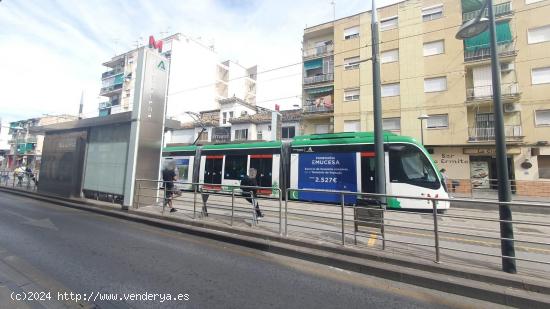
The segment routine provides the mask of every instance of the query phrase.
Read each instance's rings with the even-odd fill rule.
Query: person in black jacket
[[[245,199],[254,206],[256,213],[257,218],[262,218],[263,216],[260,210],[256,197],[257,192],[257,188],[246,188],[249,187],[257,187],[258,183],[256,178],[257,172],[255,168],[250,168],[248,173],[241,182],[241,189],[243,193],[243,196],[249,196]]]
[[[174,182],[178,179],[175,170],[176,166],[174,161],[170,161],[165,167],[162,172],[163,184],[165,193],[164,206],[168,205],[170,209],[170,212],[176,212],[177,210],[173,207],[172,198],[174,194],[175,189],[174,188]]]

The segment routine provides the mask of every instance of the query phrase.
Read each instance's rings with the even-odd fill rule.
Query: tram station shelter
[[[37,128],[45,134],[38,191],[42,193],[52,194],[68,197],[81,197],[98,199],[120,203],[126,208],[133,204],[135,179],[158,179],[163,135],[164,130],[168,74],[168,69],[163,65],[158,65],[162,61],[167,62],[163,56],[144,47],[139,52],[137,73],[135,77],[136,90],[131,111],[100,117],[88,118]]]

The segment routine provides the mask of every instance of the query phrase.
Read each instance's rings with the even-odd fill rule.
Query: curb
[[[309,243],[295,238],[284,238],[280,236],[258,231],[253,231],[205,222],[164,217],[159,215],[113,209],[107,206],[99,206],[89,202],[59,198],[49,195],[10,189],[0,187],[0,191],[27,197],[59,205],[92,212],[118,218],[233,244],[258,250],[305,260],[369,275],[477,299],[510,306],[536,308],[550,308],[550,283],[536,279],[516,277],[505,273],[494,273],[477,269],[472,269],[462,266],[420,262],[407,258],[393,256],[383,252],[368,252],[336,245],[316,243]]]

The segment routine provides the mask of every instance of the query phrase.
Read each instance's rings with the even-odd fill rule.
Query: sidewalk
[[[450,193],[451,196],[455,198],[470,198],[479,199],[498,200],[498,190],[486,190],[482,191],[480,190],[476,190],[470,193]],[[548,203],[550,206],[550,197],[525,196],[520,195],[512,194],[512,200],[516,202],[527,202]]]

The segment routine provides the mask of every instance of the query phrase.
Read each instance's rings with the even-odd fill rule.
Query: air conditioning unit
[[[509,113],[517,112],[521,110],[521,108],[519,104],[517,103],[505,103],[504,106],[504,112]]]
[[[506,63],[501,63],[501,73],[506,73],[510,72],[514,70],[514,63],[510,62]]]

